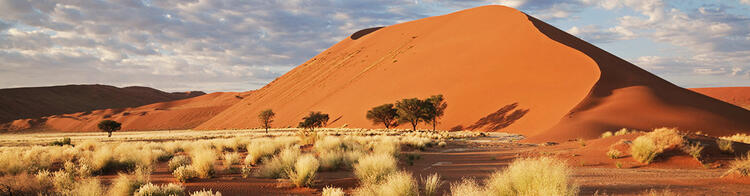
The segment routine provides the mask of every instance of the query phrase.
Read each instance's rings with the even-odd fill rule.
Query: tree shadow
[[[494,112],[480,119],[472,125],[466,129],[473,130],[485,127],[487,130],[496,131],[509,126],[517,121],[527,114],[531,110],[527,109],[517,109],[519,104],[517,102],[505,106]]]

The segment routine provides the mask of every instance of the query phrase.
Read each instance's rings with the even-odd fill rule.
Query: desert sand
[[[750,87],[713,87],[709,88],[691,88],[690,90],[712,97],[744,108],[746,109],[750,109]]]

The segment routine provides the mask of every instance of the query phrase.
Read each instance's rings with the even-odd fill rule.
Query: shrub
[[[388,154],[373,154],[361,158],[358,162],[354,167],[354,174],[362,183],[367,184],[375,184],[379,182],[385,178],[389,174],[396,171],[396,159],[392,156]]]
[[[284,178],[288,177],[286,171],[291,170],[300,155],[299,147],[293,146],[295,147],[284,148],[280,153],[269,160],[264,162],[260,167],[256,175],[261,177],[272,178]]]
[[[343,189],[334,187],[325,187],[322,191],[322,196],[345,196],[345,191],[344,193]]]
[[[195,149],[191,154],[192,163],[192,167],[198,174],[199,178],[211,178],[215,174],[214,163],[216,160],[216,154],[212,150],[202,149]]]
[[[487,183],[487,188],[489,194],[496,195],[576,195],[579,190],[577,186],[571,184],[569,177],[571,172],[567,165],[563,162],[549,157],[540,157],[536,158],[529,158],[517,159],[504,170],[493,173]]]
[[[354,195],[367,196],[371,195],[380,196],[389,196],[393,195],[406,196],[418,196],[418,186],[416,182],[410,173],[405,172],[393,172],[389,175],[384,178],[382,182],[375,184],[364,184],[364,186],[357,188]]]
[[[184,166],[178,167],[178,168],[174,170],[172,174],[181,182],[187,182],[191,180],[192,179],[197,178],[200,176],[198,172],[190,165],[186,165]]]
[[[71,145],[71,138],[67,137],[65,138],[61,139],[63,140],[54,141],[51,143],[50,144],[50,145],[57,146]]]
[[[184,196],[185,194],[184,189],[182,186],[175,184],[172,183],[165,185],[160,186],[149,183],[140,187],[133,195],[134,196]]]
[[[610,131],[606,131],[608,132],[605,132],[601,134],[601,138],[607,138],[613,136],[613,133]]]
[[[697,160],[700,161],[702,150],[705,148],[699,142],[695,142],[687,145],[683,145],[682,150],[687,153],[693,157]]]
[[[669,150],[674,149],[681,146],[684,141],[683,136],[678,133],[676,129],[664,128],[659,128],[651,132],[639,137],[634,140],[631,146],[631,153],[634,159],[642,163],[651,163],[657,156],[665,151]]]
[[[735,151],[734,150],[733,146],[734,142],[730,140],[721,139],[717,139],[716,141],[717,145],[721,152],[728,154],[734,154]]]
[[[425,179],[421,179],[424,185],[424,192],[426,196],[430,196],[437,195],[437,191],[442,184],[445,183],[441,180],[440,175],[436,173],[432,175]]]
[[[620,151],[616,149],[611,149],[607,152],[607,156],[611,159],[617,159],[621,157],[623,153]]]
[[[460,182],[456,183],[452,183],[450,186],[451,196],[482,196],[487,195],[489,194],[485,193],[484,189],[478,185],[476,181],[472,179],[465,178]]]
[[[633,132],[634,131],[630,131],[626,128],[623,128],[619,130],[614,133],[614,136],[620,136],[629,134]]]
[[[168,163],[168,165],[170,169],[170,171],[173,171],[180,167],[192,164],[188,156],[180,155],[178,156],[174,156]]]
[[[203,190],[199,191],[196,191],[189,195],[192,196],[221,196],[223,195],[219,192],[218,191],[214,193],[212,190]]]
[[[739,158],[735,160],[730,163],[730,169],[723,175],[725,176],[731,174],[735,174],[741,176],[750,176],[750,151],[748,154]]]
[[[295,164],[293,170],[287,170],[288,176],[292,183],[299,187],[303,187],[303,186],[307,187],[312,185],[316,175],[316,173],[320,165],[317,159],[311,154],[307,154],[300,157]]]

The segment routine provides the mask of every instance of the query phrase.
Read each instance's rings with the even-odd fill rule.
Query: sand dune
[[[241,93],[223,92],[217,92],[187,99],[158,103],[132,108],[107,109],[51,116],[35,119],[22,119],[0,126],[0,130],[4,129],[13,131],[20,130],[40,130],[63,131],[98,131],[96,126],[99,121],[107,119],[114,120],[123,123],[122,128],[123,131],[141,130],[163,130],[186,129],[195,127],[242,99]]]
[[[333,127],[342,126],[376,128],[365,117],[365,112],[371,107],[405,98],[418,97],[422,98],[435,94],[445,94],[449,106],[438,128],[470,127],[481,130],[497,130],[525,134],[533,140],[563,140],[580,137],[593,138],[605,131],[624,127],[642,129],[667,126],[718,135],[725,135],[741,130],[750,130],[750,111],[726,103],[676,86],[588,43],[514,9],[500,6],[484,6],[441,16],[432,17],[377,29],[369,29],[354,34],[279,78],[197,128],[202,129],[218,129],[259,127],[258,122],[246,119],[263,109],[271,108],[278,112],[276,126],[294,126],[309,111],[320,111],[328,113],[337,121],[328,126]]]
[[[750,87],[713,87],[711,88],[691,88],[690,90],[712,97],[744,108],[750,109]]]
[[[127,87],[121,88],[104,85],[67,85],[63,86],[0,89],[0,123],[26,118],[36,118],[50,115],[89,111],[99,109],[133,107],[154,103],[188,98],[206,94],[202,92],[192,92],[170,93],[147,87]]]

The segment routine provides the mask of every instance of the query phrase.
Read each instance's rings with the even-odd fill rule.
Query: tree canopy
[[[417,98],[410,98],[408,99],[403,99],[396,102],[396,106],[399,122],[410,123],[412,126],[413,130],[416,130],[416,126],[426,118],[429,111],[428,107],[432,107],[427,101],[421,100]]]
[[[271,126],[272,121],[273,123],[273,118],[275,117],[275,113],[271,110],[273,109],[268,109],[261,111],[258,115],[258,117],[260,121],[263,128],[265,129],[266,133],[268,133],[268,130]]]
[[[398,126],[398,118],[399,116],[397,111],[393,104],[382,104],[384,105],[377,106],[368,111],[365,117],[370,120],[375,124],[383,124],[386,129],[393,127]]]
[[[108,132],[108,137],[111,137],[112,133],[112,132],[117,131],[121,129],[121,123],[117,122],[113,120],[103,120],[98,123],[98,128],[102,131],[104,132]]]
[[[319,112],[310,112],[308,116],[304,117],[303,118],[301,122],[299,123],[298,127],[303,128],[314,130],[314,128],[327,126],[327,124],[329,120],[329,116],[330,115]]]
[[[436,129],[436,125],[438,124],[438,120],[443,116],[444,112],[447,107],[447,104],[442,94],[437,94],[439,95],[434,95],[430,97],[425,100],[429,105],[430,106],[426,108],[427,111],[425,121],[432,124],[434,132]]]

